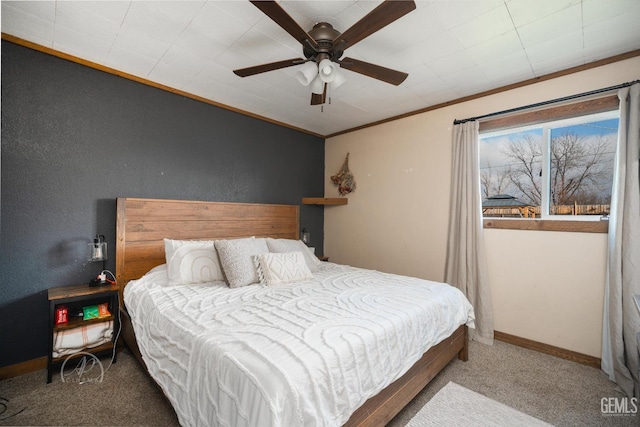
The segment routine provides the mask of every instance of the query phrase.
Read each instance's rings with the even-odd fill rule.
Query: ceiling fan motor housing
[[[319,63],[323,59],[327,58],[333,61],[337,61],[343,54],[343,50],[338,50],[334,48],[333,42],[341,33],[333,28],[331,24],[325,22],[321,22],[314,25],[313,29],[308,33],[316,42],[318,46],[317,49],[312,48],[311,44],[303,46],[303,53],[305,58],[314,60]]]

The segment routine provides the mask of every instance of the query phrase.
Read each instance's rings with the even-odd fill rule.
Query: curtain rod
[[[640,80],[635,80],[635,81],[624,83],[618,85],[577,94],[551,100],[505,110],[484,115],[460,120],[457,119],[452,123],[457,124],[461,124],[469,121],[473,121],[492,117],[520,111],[565,101],[587,96],[593,95],[627,87],[640,82]]]

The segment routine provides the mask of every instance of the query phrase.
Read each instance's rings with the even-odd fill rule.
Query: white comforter
[[[174,407],[182,426],[341,426],[357,408],[403,374],[432,346],[438,343],[463,324],[473,327],[473,308],[460,291],[446,284],[328,263],[324,263],[312,280],[270,287],[257,284],[233,289],[220,282],[201,285],[168,286],[166,266],[158,266],[142,278],[127,284],[124,295],[142,355],[152,376],[162,388]]]

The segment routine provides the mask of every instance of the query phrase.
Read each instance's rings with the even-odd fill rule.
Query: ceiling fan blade
[[[371,77],[394,85],[399,85],[408,77],[407,73],[402,72],[380,66],[366,62],[351,58],[345,58],[340,61],[340,67],[345,69]]]
[[[322,94],[318,94],[312,93],[311,98],[311,105],[320,105],[325,103],[326,99],[327,88],[327,84],[325,82],[324,85],[323,92]]]
[[[332,41],[334,45],[342,41],[346,42],[343,50],[353,45],[405,15],[414,10],[416,6],[414,1],[406,1],[386,0],[348,29]]]
[[[291,66],[298,65],[305,61],[300,58],[295,58],[271,63],[239,69],[232,71],[237,75],[241,77],[245,77],[261,73],[275,70]]]
[[[318,47],[317,42],[303,29],[288,14],[276,1],[271,0],[267,1],[261,0],[250,0],[252,4],[258,8],[288,33],[291,35],[303,45],[309,44],[314,48]]]

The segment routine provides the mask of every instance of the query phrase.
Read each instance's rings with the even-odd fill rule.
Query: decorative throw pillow
[[[224,276],[219,262],[213,241],[191,241],[164,239],[168,280],[170,285],[203,283],[224,280]]]
[[[317,258],[312,250],[304,244],[301,240],[267,238],[267,244],[270,252],[277,253],[295,252],[297,251],[302,252],[306,263],[310,271],[313,272],[317,271],[321,264],[321,261]]]
[[[259,281],[253,258],[253,256],[269,252],[265,239],[252,237],[248,238],[229,240],[219,240],[215,242],[215,246],[218,252],[219,259],[228,284],[232,288],[240,287],[260,282]]]
[[[306,263],[303,253],[299,252],[277,253],[268,253],[254,256],[260,283],[271,286],[279,284],[309,279],[314,278]]]

